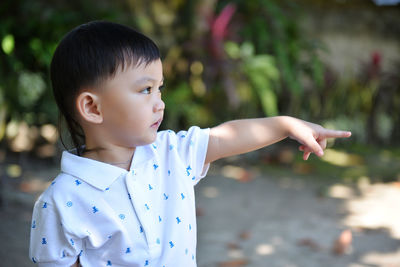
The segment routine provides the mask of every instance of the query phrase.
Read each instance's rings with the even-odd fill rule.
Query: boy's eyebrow
[[[146,76],[144,77],[143,77],[137,80],[135,83],[139,83],[138,84],[147,82],[148,81],[154,82],[158,82],[157,80],[151,77]],[[162,77],[161,82],[165,81],[164,80],[164,77]]]

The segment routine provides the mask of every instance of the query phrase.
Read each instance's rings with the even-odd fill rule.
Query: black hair
[[[106,80],[113,77],[117,72],[131,66],[135,67],[141,64],[148,64],[160,58],[160,53],[158,47],[151,39],[129,27],[120,24],[104,21],[94,21],[78,26],[64,36],[56,49],[51,62],[50,73],[53,93],[60,112],[59,117],[59,129],[61,142],[67,150],[67,146],[62,138],[62,122],[64,118],[71,137],[74,148],[76,148],[79,156],[82,147],[85,143],[85,137],[82,129],[77,120],[75,106],[75,101],[82,88],[87,87],[93,87]]]

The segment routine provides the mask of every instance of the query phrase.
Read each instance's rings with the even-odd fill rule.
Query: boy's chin
[[[157,133],[154,133],[156,134],[150,136],[144,140],[137,146],[140,146],[149,145],[155,142],[157,138]]]
[[[156,141],[157,137],[157,131],[155,131],[154,136],[153,134],[150,138],[150,142],[148,144],[154,143]]]

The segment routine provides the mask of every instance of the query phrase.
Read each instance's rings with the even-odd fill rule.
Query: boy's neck
[[[122,168],[129,171],[131,163],[135,150],[135,148],[115,147],[111,148],[93,147],[89,146],[83,152],[82,156],[88,158],[109,164]]]

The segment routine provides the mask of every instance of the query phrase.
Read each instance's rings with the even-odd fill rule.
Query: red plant
[[[223,8],[219,15],[214,18],[210,20],[211,39],[211,51],[217,59],[221,59],[223,53],[222,42],[224,38],[228,32],[228,25],[232,18],[236,10],[236,4],[230,3]]]

